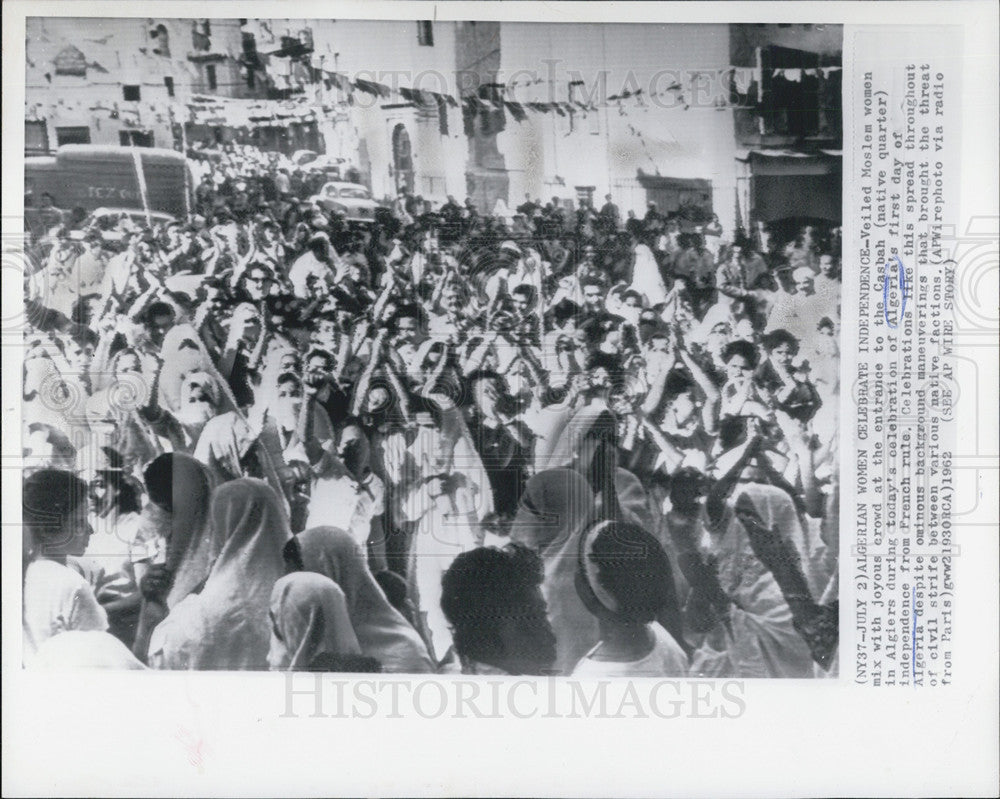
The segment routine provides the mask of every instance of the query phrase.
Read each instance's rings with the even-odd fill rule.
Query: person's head
[[[829,317],[824,317],[817,323],[817,331],[822,335],[830,337],[833,337],[835,333],[835,325]]]
[[[275,402],[272,407],[276,421],[284,430],[291,430],[295,428],[302,407],[303,391],[302,382],[295,374],[283,374],[278,377]]]
[[[642,308],[642,296],[639,292],[629,289],[622,294],[622,301],[625,306],[631,308]]]
[[[673,510],[688,516],[692,516],[698,513],[702,498],[706,495],[710,485],[709,478],[700,470],[690,466],[684,466],[677,470],[670,479],[669,496]]]
[[[738,340],[729,343],[722,351],[722,359],[726,367],[727,378],[734,382],[743,382],[749,379],[758,365],[759,355],[755,346],[750,342],[743,340]]]
[[[24,480],[22,498],[22,522],[30,535],[37,555],[52,557],[82,556],[93,531],[88,520],[88,488],[85,482],[70,472],[57,469],[43,469],[30,475]]]
[[[328,262],[330,257],[330,239],[324,234],[316,234],[310,238],[307,245],[310,252],[319,260],[324,262]],[[321,216],[313,219],[312,224],[316,227],[321,227],[326,225],[325,220]]]
[[[799,349],[799,340],[787,330],[777,329],[768,333],[763,337],[762,342],[772,361],[784,367],[790,367],[794,358],[797,354]]]
[[[792,277],[797,295],[809,296],[814,293],[814,274],[809,267],[799,267],[793,271]]]
[[[76,373],[82,375],[87,373],[93,357],[94,347],[89,341],[70,338],[65,342],[64,353],[71,368]]]
[[[263,300],[268,296],[272,282],[270,270],[262,264],[255,263],[250,265],[244,275],[243,283],[247,294],[254,302],[259,302]]]
[[[613,354],[597,351],[590,354],[587,359],[585,367],[588,375],[588,387],[586,395],[587,399],[602,398],[607,398],[609,393],[621,388],[621,366],[617,357]]]
[[[334,365],[334,357],[330,351],[320,348],[314,348],[307,353],[305,360],[304,375],[306,380],[310,385],[319,386],[331,379]]]
[[[522,316],[530,313],[534,304],[535,292],[534,288],[527,284],[521,284],[514,288],[511,294],[511,299],[515,309]]]
[[[142,373],[142,364],[138,354],[134,349],[129,349],[120,350],[113,360],[112,365],[112,369],[113,373],[116,378],[129,374],[136,374],[138,375]]]
[[[475,403],[481,413],[489,418],[493,418],[500,414],[511,415],[515,410],[513,398],[509,395],[506,383],[503,377],[495,372],[482,370],[469,375],[468,380]]]
[[[624,625],[647,624],[656,620],[671,601],[671,567],[668,557],[657,539],[637,525],[616,521],[601,521],[585,532],[581,541],[575,584],[577,592],[587,609],[601,621]]]
[[[175,323],[175,312],[173,307],[166,302],[158,301],[150,305],[146,314],[146,328],[152,342],[158,346],[162,345],[165,335]]]
[[[822,254],[819,259],[819,271],[823,276],[831,278],[835,276],[836,268],[836,262],[834,258],[831,254]]]
[[[448,312],[454,313],[459,311],[463,304],[463,298],[461,289],[454,284],[450,284],[442,291],[441,302],[442,307]]]
[[[620,350],[624,340],[624,332],[623,321],[620,317],[611,316],[601,320],[595,331],[595,335],[597,343],[604,352],[617,352]]]
[[[565,298],[555,305],[552,310],[553,321],[556,328],[567,334],[572,333],[576,328],[576,321],[580,311],[580,307],[574,302]]]
[[[361,480],[368,473],[370,458],[370,445],[367,437],[359,422],[354,419],[346,421],[341,430],[337,445],[338,456],[349,473],[356,479]]]
[[[89,491],[90,509],[98,515],[104,515],[114,508],[120,513],[139,512],[141,508],[139,493],[133,483],[126,479],[123,470],[119,469],[96,470],[88,486]]]
[[[184,375],[180,388],[180,404],[175,413],[179,421],[186,425],[195,425],[203,424],[216,415],[219,403],[219,388],[213,376],[207,372],[198,370]]]
[[[588,310],[595,311],[602,309],[604,305],[605,289],[601,282],[593,279],[583,281],[582,288],[585,304]]]
[[[393,327],[395,344],[401,344],[408,343],[413,344],[418,342],[420,338],[420,321],[419,312],[414,309],[404,307],[397,310],[394,320]]]
[[[298,353],[290,350],[280,356],[278,364],[278,370],[280,374],[289,373],[296,374],[302,369],[302,362]]]
[[[339,331],[338,326],[337,317],[335,313],[330,311],[325,311],[319,315],[316,321],[314,337],[317,342],[321,342],[325,344],[332,344],[336,339]]]
[[[700,406],[696,396],[694,381],[685,372],[675,369],[668,374],[664,391],[664,400],[667,411],[672,414],[677,424],[683,424],[692,418]]]
[[[543,572],[540,557],[527,547],[511,544],[503,548],[482,547],[458,555],[442,579],[441,607],[453,631],[454,646],[460,657],[493,666],[515,675],[542,675],[550,672],[556,659],[556,638],[547,617],[546,603],[541,591]]]
[[[76,323],[86,326],[96,319],[100,312],[101,304],[101,295],[97,293],[92,293],[81,296],[73,306],[71,318]]]

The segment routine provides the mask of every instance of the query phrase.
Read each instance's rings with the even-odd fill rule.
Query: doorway
[[[393,164],[394,170],[395,186],[397,193],[406,190],[413,194],[415,189],[414,184],[414,174],[411,145],[409,136],[403,124],[397,124],[394,129],[392,135]]]

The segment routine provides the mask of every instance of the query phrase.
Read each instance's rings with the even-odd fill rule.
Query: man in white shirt
[[[313,299],[314,294],[314,286],[316,282],[327,282],[331,274],[334,253],[328,237],[324,234],[316,234],[309,240],[308,248],[292,265],[289,271],[288,278],[295,296],[305,300]]]

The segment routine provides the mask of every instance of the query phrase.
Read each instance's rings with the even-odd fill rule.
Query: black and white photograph
[[[827,24],[570,24],[490,21],[27,17],[24,144],[25,325],[22,405],[23,667],[58,668],[686,678],[829,678],[838,676],[839,428],[841,300],[842,26]]]
[[[3,6],[2,414],[3,796],[266,796],[573,797],[996,796],[1000,786],[1000,419],[1000,294],[1000,7],[983,0],[704,1],[214,0],[7,0]]]

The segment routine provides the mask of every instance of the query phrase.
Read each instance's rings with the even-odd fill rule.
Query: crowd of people
[[[528,199],[508,215],[486,214],[451,197],[438,206],[403,192],[362,226],[310,203],[312,181],[267,153],[232,144],[198,169],[191,218],[150,225],[132,216],[89,224],[85,213],[47,213],[31,231],[23,392],[24,640],[26,666],[83,665],[130,668],[631,676],[806,677],[836,675],[838,518],[839,242],[837,229],[806,225],[762,238],[656,208],[623,217],[609,195],[603,206]]]

